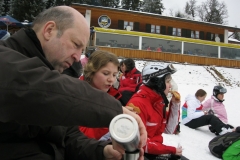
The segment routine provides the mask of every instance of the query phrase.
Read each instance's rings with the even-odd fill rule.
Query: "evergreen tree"
[[[101,0],[100,3],[100,5],[106,7],[119,8],[120,6],[119,7],[120,0]]]
[[[121,3],[122,8],[128,10],[130,10],[139,11],[141,7],[142,3],[142,1],[140,0],[122,0]]]
[[[127,10],[131,10],[131,3],[132,5],[131,0],[122,0],[121,3],[122,8]]]
[[[158,14],[162,14],[163,10],[165,9],[162,2],[161,1],[163,0],[146,0],[144,1],[143,10],[144,12],[148,12]]]
[[[28,20],[29,22],[33,21],[36,16],[37,15],[44,10],[45,6],[45,4],[43,0],[31,0],[33,1],[25,0],[13,0],[12,7],[12,13],[11,11],[12,16],[20,21]]]
[[[93,4],[95,0],[72,0],[72,3],[74,3],[87,4],[92,5]]]
[[[178,10],[175,14],[175,17],[184,18],[185,18],[185,15],[179,11]]]
[[[2,10],[3,10],[2,3],[3,5],[3,0],[0,0],[0,15],[1,17],[3,15]]]
[[[64,5],[68,6],[72,4],[71,3],[74,1],[72,0],[55,0],[55,5],[57,6]]]
[[[9,15],[10,11],[11,0],[4,0],[2,1],[1,10],[1,15],[4,16]]]
[[[47,0],[45,3],[46,9],[47,9],[55,5],[55,0]]]

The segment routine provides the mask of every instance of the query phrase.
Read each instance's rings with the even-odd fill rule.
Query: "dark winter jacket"
[[[90,86],[87,82],[79,81],[79,79],[64,75],[53,69],[52,65],[46,60],[39,41],[36,36],[33,30],[25,30],[23,28],[5,41],[0,41],[0,160],[15,159],[27,159],[61,160],[65,159],[72,160],[90,160],[103,159],[103,148],[107,142],[99,142],[92,139],[88,139],[79,131],[77,126],[100,127],[105,127],[109,126],[111,120],[117,115],[122,113],[122,108],[120,103],[111,96]]]
[[[62,74],[64,74],[68,75],[72,77],[79,78],[81,76],[82,72],[82,65],[80,60],[79,62],[75,62],[68,68],[64,70]]]

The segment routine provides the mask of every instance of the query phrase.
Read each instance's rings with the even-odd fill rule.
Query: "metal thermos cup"
[[[139,150],[134,151],[136,152],[128,152],[126,151],[124,155],[124,160],[138,160],[139,156]]]
[[[112,140],[113,139],[124,147],[126,151],[126,155],[125,153],[124,158],[126,160],[134,160],[139,158],[139,153],[138,146],[140,138],[139,130],[137,121],[131,116],[126,114],[121,114],[113,118],[110,124],[109,130],[111,135]]]

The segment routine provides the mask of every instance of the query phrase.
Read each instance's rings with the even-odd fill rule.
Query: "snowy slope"
[[[178,90],[181,95],[181,104],[183,104],[185,97],[189,94],[194,94],[200,88],[205,90],[208,94],[206,100],[212,95],[212,90],[214,85],[220,84],[224,85],[227,89],[227,93],[225,95],[225,99],[224,103],[227,110],[228,115],[229,123],[234,126],[240,126],[240,94],[239,96],[240,90],[240,69],[226,68],[222,67],[206,66],[197,66],[189,64],[181,64],[175,63],[174,66],[178,71],[174,74],[172,76],[175,81],[178,85]],[[185,126],[181,124],[181,133],[178,135],[168,135],[164,134],[164,143],[170,145],[177,146],[179,142],[184,148],[183,155],[192,160],[219,160],[216,158],[210,153],[208,148],[208,144],[211,139],[215,137],[215,135],[209,131],[207,126],[196,129],[192,129]],[[141,71],[143,67],[146,63],[163,63],[161,62],[156,62],[142,61],[136,60],[136,67]]]

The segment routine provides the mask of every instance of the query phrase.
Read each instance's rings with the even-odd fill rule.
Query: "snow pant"
[[[189,122],[185,124],[187,126],[194,129],[207,125],[211,125],[212,127],[216,132],[218,135],[221,132],[223,127],[227,129],[229,128],[228,125],[224,124],[219,118],[213,115],[204,115],[200,117],[199,118],[193,119]]]
[[[239,160],[240,158],[240,140],[237,141],[230,145],[227,149],[223,154],[222,158],[224,159],[222,160]]]
[[[156,155],[144,153],[144,160],[181,160],[179,159],[184,160],[190,160],[186,158],[187,157],[181,156],[180,156],[172,154],[168,154]]]

